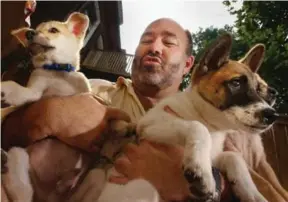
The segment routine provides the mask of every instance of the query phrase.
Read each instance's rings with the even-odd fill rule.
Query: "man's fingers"
[[[127,184],[129,180],[127,179],[129,178],[124,177],[114,176],[110,176],[109,178],[109,182],[119,184]]]
[[[155,149],[160,150],[165,153],[169,156],[173,155],[173,158],[178,159],[182,159],[184,154],[184,150],[183,147],[176,145],[170,145],[157,143],[149,142],[149,144],[155,148]]]
[[[132,160],[138,159],[140,154],[140,151],[138,146],[134,144],[130,143],[126,145],[123,150],[124,153],[128,158],[132,163],[134,161]]]
[[[124,157],[121,157],[117,159],[114,164],[116,170],[123,175],[128,176],[129,172],[130,172],[131,164],[131,163],[128,158]]]

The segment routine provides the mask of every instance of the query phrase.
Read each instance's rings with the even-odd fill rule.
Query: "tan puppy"
[[[35,68],[30,77],[26,88],[12,81],[1,82],[1,101],[2,101],[10,105],[17,106],[38,100],[43,97],[72,95],[77,93],[90,92],[90,87],[89,82],[83,74],[76,71],[79,70],[80,53],[89,23],[89,19],[86,15],[79,13],[72,13],[65,22],[51,21],[42,23],[34,30],[27,28],[22,28],[11,32],[25,47],[29,47],[34,55],[32,57],[32,62]]]
[[[81,13],[73,12],[65,22],[55,21],[50,21],[42,23],[35,30],[26,28],[22,28],[11,32],[26,47],[30,49],[33,54],[32,58],[32,62],[35,68],[30,77],[26,87],[21,86],[13,81],[9,81],[1,82],[1,101],[10,105],[19,106],[44,98],[54,96],[67,96],[91,91],[90,83],[86,77],[82,73],[78,71],[80,67],[80,54],[87,29],[89,25],[89,17]],[[51,134],[68,144],[89,151],[93,150],[93,142],[96,134],[86,134],[86,136],[77,137],[80,133],[75,132],[72,136],[68,137],[64,134]],[[42,131],[42,134],[37,131],[29,131],[28,137],[23,139],[28,139],[28,143],[43,139],[47,136],[47,131]],[[116,118],[129,120],[128,115],[106,107],[99,104],[99,110],[106,111],[110,115],[109,111],[113,111]],[[113,123],[116,128],[120,125],[117,123]],[[57,118],[55,120],[50,123],[56,122]],[[102,116],[103,120],[107,118]],[[126,132],[124,128],[124,133]]]
[[[52,21],[41,23],[35,30],[26,28],[19,29],[12,32],[24,46],[30,49],[33,54],[32,61],[35,68],[30,77],[26,87],[20,85],[13,81],[1,82],[1,101],[14,106],[19,106],[45,98],[53,96],[60,96],[60,97],[82,93],[89,92],[91,88],[87,79],[83,74],[79,72],[80,53],[89,23],[89,19],[86,15],[76,12],[71,14],[65,22]],[[101,139],[101,134],[109,128],[114,131],[113,135],[126,135],[127,123],[130,119],[128,115],[120,110],[108,107],[97,101],[91,96],[90,100],[95,104],[99,104],[90,113],[100,114],[97,120],[86,117],[88,121],[93,122],[93,127],[89,131],[85,131],[80,127],[76,131],[69,132],[70,128],[66,123],[59,124],[58,120],[62,118],[60,113],[57,117],[50,117],[52,121],[40,120],[35,117],[34,130],[29,130],[29,125],[26,133],[17,129],[17,123],[10,119],[3,121],[10,126],[8,131],[4,131],[6,135],[3,139],[2,148],[5,144],[5,149],[9,149],[8,154],[7,166],[8,172],[4,173],[2,182],[10,199],[17,201],[31,201],[33,194],[33,183],[31,183],[29,174],[30,170],[29,157],[26,149],[13,147],[18,146],[26,147],[37,141],[41,140],[49,136],[55,136],[60,140],[68,144],[89,152],[98,151],[95,141]],[[82,105],[78,102],[75,106],[71,106],[71,110]],[[44,126],[42,131],[37,130],[38,125]],[[61,108],[61,97],[56,101]],[[86,165],[80,157],[80,168],[82,164]],[[76,158],[70,156],[69,159],[74,162]],[[21,124],[26,125],[25,120],[21,120]],[[79,170],[79,165],[76,163],[75,168]],[[29,108],[33,113],[33,106]],[[55,132],[54,128],[60,129]],[[69,138],[66,134],[70,134]],[[59,183],[63,183],[60,179]]]

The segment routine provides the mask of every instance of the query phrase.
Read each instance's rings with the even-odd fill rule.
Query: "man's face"
[[[185,31],[176,23],[170,20],[166,19],[162,19],[150,24],[141,37],[140,42],[136,50],[135,57],[132,70],[132,79],[135,84],[142,84],[157,87],[160,89],[173,85],[179,85],[182,80],[183,75],[189,71],[190,67],[186,68],[187,64],[186,61],[188,57],[185,52],[187,45],[187,37]]]

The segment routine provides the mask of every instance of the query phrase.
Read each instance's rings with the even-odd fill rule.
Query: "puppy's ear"
[[[28,41],[26,37],[26,32],[30,30],[32,30],[27,27],[24,27],[16,30],[12,30],[11,33],[12,35],[16,37],[19,42],[25,47],[29,46],[28,45]]]
[[[199,79],[202,76],[208,73],[208,72],[216,70],[221,67],[224,63],[228,61],[232,45],[232,37],[230,34],[226,33],[217,38],[215,42],[207,48],[200,60],[198,64],[194,69],[192,75],[192,82]]]
[[[87,15],[78,12],[74,12],[70,14],[66,22],[68,25],[70,31],[78,37],[80,38],[84,38],[87,30],[89,26],[89,19]]]
[[[257,72],[262,63],[264,59],[265,51],[265,45],[263,44],[257,44],[251,48],[242,59],[239,60],[239,62],[246,64],[252,71],[253,72]]]

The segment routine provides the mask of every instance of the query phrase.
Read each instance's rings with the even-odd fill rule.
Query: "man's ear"
[[[196,79],[197,81],[199,77],[200,77],[211,71],[216,70],[221,67],[224,63],[228,61],[232,45],[232,37],[230,34],[226,33],[217,38],[215,42],[206,49],[198,64],[194,67],[192,75],[192,81]]]
[[[89,26],[89,19],[87,15],[78,12],[74,12],[70,14],[66,22],[68,25],[70,31],[75,35],[80,38],[84,38],[87,30]]]
[[[261,65],[264,59],[265,51],[265,45],[263,44],[257,44],[251,48],[241,60],[237,61],[247,65],[249,68],[250,66],[251,71],[256,73]]]
[[[194,56],[190,56],[186,59],[185,66],[185,67],[183,71],[183,75],[184,75],[190,72],[191,69],[194,63]]]
[[[28,41],[26,37],[26,32],[30,30],[32,30],[27,27],[24,27],[16,30],[12,30],[11,33],[12,35],[16,37],[19,42],[25,47],[29,46],[28,45]]]

